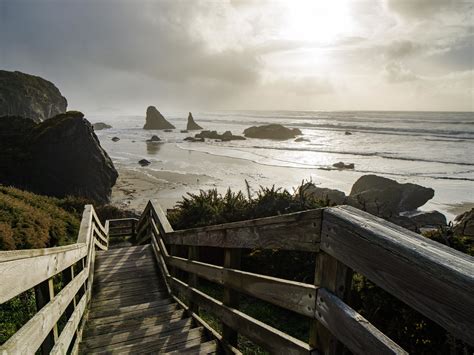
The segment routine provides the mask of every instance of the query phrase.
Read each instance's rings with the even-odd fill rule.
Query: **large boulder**
[[[102,148],[92,126],[80,112],[66,112],[38,124],[30,120],[19,117],[0,117],[0,184],[10,185],[38,193],[53,196],[62,197],[70,195],[88,198],[100,203],[107,202],[118,175],[111,160],[108,155]]]
[[[27,117],[38,123],[54,116],[65,112],[67,107],[67,102],[66,98],[62,96],[58,88],[52,83],[40,77],[27,74],[17,71],[12,72],[10,71],[0,70],[0,116],[16,116]]]
[[[433,189],[410,183],[401,184],[394,180],[374,175],[364,175],[355,182],[349,196],[348,203],[376,215],[383,217],[397,215],[401,212],[414,210],[423,205],[435,195]]]
[[[432,228],[436,229],[446,227],[447,225],[447,220],[445,215],[438,211],[413,211],[403,214],[403,216],[409,218],[412,223],[416,226],[417,230],[421,230],[425,228]]]
[[[257,138],[277,140],[286,140],[294,138],[302,133],[299,129],[295,128],[291,129],[279,124],[267,124],[269,125],[257,126],[253,126],[248,128],[244,130],[245,137],[253,138]]]
[[[108,129],[112,128],[112,126],[107,124],[103,122],[99,122],[92,124],[92,125],[95,131],[101,130]]]
[[[171,123],[167,121],[161,113],[154,106],[150,106],[147,108],[146,115],[146,122],[143,128],[143,129],[158,130],[174,129],[176,127],[171,124]]]
[[[327,201],[329,205],[341,205],[346,203],[347,196],[342,191],[335,189],[325,188],[319,187],[312,183],[306,183],[301,190],[305,195],[310,196],[317,200],[322,201]]]
[[[465,236],[474,237],[474,208],[471,209],[471,210],[457,216],[455,219],[456,224],[455,225],[453,231],[455,235],[460,235]]]
[[[187,126],[187,130],[201,130],[204,129],[195,122],[191,112],[189,112]]]

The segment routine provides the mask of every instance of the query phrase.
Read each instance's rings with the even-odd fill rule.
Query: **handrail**
[[[317,349],[328,353],[340,341],[354,353],[405,353],[403,349],[387,337],[344,302],[348,276],[354,271],[361,273],[382,288],[431,319],[462,340],[474,345],[474,302],[472,295],[474,288],[474,258],[423,237],[369,214],[347,206],[339,206],[260,219],[178,231],[173,231],[162,209],[156,202],[150,200],[137,224],[137,239],[140,243],[151,242],[158,263],[173,297],[183,297],[191,303],[215,313],[227,325],[268,349],[273,349],[276,344],[290,351],[305,352]],[[287,280],[241,271],[234,268],[218,266],[173,255],[173,246],[193,248],[210,246],[237,250],[241,248],[259,248],[308,251],[317,251],[315,285],[297,283]],[[194,275],[222,285],[229,289],[247,294],[314,319],[315,324],[307,348],[295,339],[240,313],[237,309],[223,304],[176,277],[173,271],[177,269],[188,273],[190,279]]]
[[[83,213],[77,240],[75,244],[51,248],[0,252],[0,283],[2,287],[0,291],[0,303],[6,302],[12,298],[34,287],[38,311],[28,322],[0,347],[0,353],[12,354],[21,353],[35,353],[40,347],[43,353],[66,353],[75,335],[76,338],[72,348],[77,349],[83,324],[83,316],[91,296],[94,268],[95,249],[107,250],[108,242],[108,233],[99,220],[92,205],[86,205]],[[54,294],[54,284],[53,277],[61,272],[63,276],[63,287],[58,294]],[[58,332],[57,322],[66,310],[70,318],[61,333]],[[73,274],[79,269],[78,275]]]

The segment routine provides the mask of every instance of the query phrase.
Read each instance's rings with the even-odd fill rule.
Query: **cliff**
[[[15,116],[27,117],[38,123],[54,116],[65,112],[67,107],[67,102],[66,98],[62,96],[58,88],[52,83],[40,77],[27,74],[16,71],[14,72],[0,70],[0,116],[4,116],[8,115]]]

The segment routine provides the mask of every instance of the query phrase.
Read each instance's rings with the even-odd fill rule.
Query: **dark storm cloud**
[[[1,66],[10,69],[18,69],[33,73],[47,75],[49,79],[64,82],[74,80],[85,83],[85,76],[91,86],[100,86],[102,80],[110,80],[115,70],[117,77],[135,73],[156,81],[144,80],[144,84],[150,85],[149,89],[159,93],[165,90],[175,89],[177,94],[189,92],[184,86],[189,85],[195,86],[197,81],[201,81],[202,89],[197,94],[201,93],[206,101],[219,100],[220,96],[232,95],[232,87],[240,88],[255,83],[259,77],[260,62],[255,52],[243,49],[210,50],[205,42],[190,24],[194,17],[208,10],[205,6],[189,1],[162,1],[158,2],[144,1],[26,1],[22,0],[8,1],[1,1],[0,16]],[[204,90],[207,86],[217,87],[221,85],[223,90],[214,90],[213,98],[205,97]],[[175,85],[167,85],[163,82],[171,82]]]

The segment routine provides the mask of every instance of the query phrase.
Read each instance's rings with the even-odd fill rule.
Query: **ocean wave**
[[[371,156],[389,159],[409,161],[415,161],[431,163],[437,163],[453,165],[470,166],[474,166],[474,163],[466,162],[456,162],[443,160],[427,159],[412,157],[394,156],[387,152],[370,152],[348,151],[333,150],[319,149],[297,148],[293,147],[279,147],[257,146],[251,146],[251,148],[260,149],[278,150],[285,151],[293,151],[310,152],[323,153],[338,154],[358,156]]]

